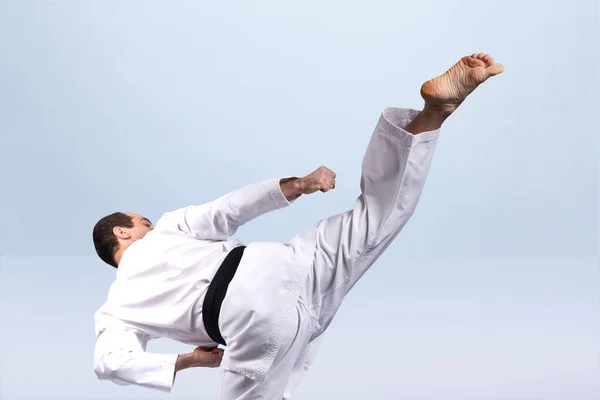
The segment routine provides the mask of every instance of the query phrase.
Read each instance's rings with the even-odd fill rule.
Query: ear
[[[113,233],[117,238],[121,239],[126,240],[131,238],[131,235],[128,230],[125,229],[121,227],[114,227],[113,229]]]

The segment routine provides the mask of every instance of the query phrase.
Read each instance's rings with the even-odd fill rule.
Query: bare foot
[[[421,94],[425,102],[425,109],[431,109],[442,110],[447,113],[452,113],[466,98],[471,93],[482,83],[490,77],[497,75],[503,72],[504,68],[501,64],[495,63],[494,59],[488,55],[483,53],[479,53],[464,57],[441,76],[432,79],[424,83],[421,88]]]

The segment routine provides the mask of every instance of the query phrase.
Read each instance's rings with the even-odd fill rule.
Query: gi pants
[[[317,236],[314,263],[308,275],[304,292],[298,300],[295,314],[288,326],[284,341],[264,382],[258,382],[230,371],[224,371],[221,384],[220,395],[221,400],[247,400],[254,399],[277,400],[290,397],[293,390],[309,367],[316,353],[320,338],[331,322],[345,297],[355,284],[375,262],[392,242],[414,213],[429,171],[439,135],[439,130],[412,135],[403,129],[420,113],[416,110],[389,108],[383,112],[372,136],[362,163],[361,192],[352,209],[344,213],[322,220],[317,226]]]

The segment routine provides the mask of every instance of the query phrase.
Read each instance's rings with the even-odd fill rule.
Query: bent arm
[[[229,193],[209,203],[186,207],[166,214],[162,217],[171,223],[176,224],[179,229],[196,238],[206,240],[226,240],[236,232],[238,228],[256,218],[269,212],[288,206],[302,194],[298,178],[274,178],[268,180],[252,184]]]
[[[145,351],[148,340],[147,336],[138,332],[122,330],[124,331],[103,331],[97,339],[94,354],[94,370],[98,378],[102,380],[108,380],[119,385],[127,385],[131,384],[167,392],[171,391],[174,383],[175,375],[177,371],[179,354],[166,354],[150,353]]]

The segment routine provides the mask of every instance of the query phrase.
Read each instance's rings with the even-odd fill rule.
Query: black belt
[[[221,306],[226,294],[229,284],[233,278],[240,262],[246,246],[239,246],[230,251],[223,261],[209,286],[203,303],[202,316],[204,325],[208,335],[214,341],[222,345],[226,345],[225,341],[222,336],[218,324]]]

